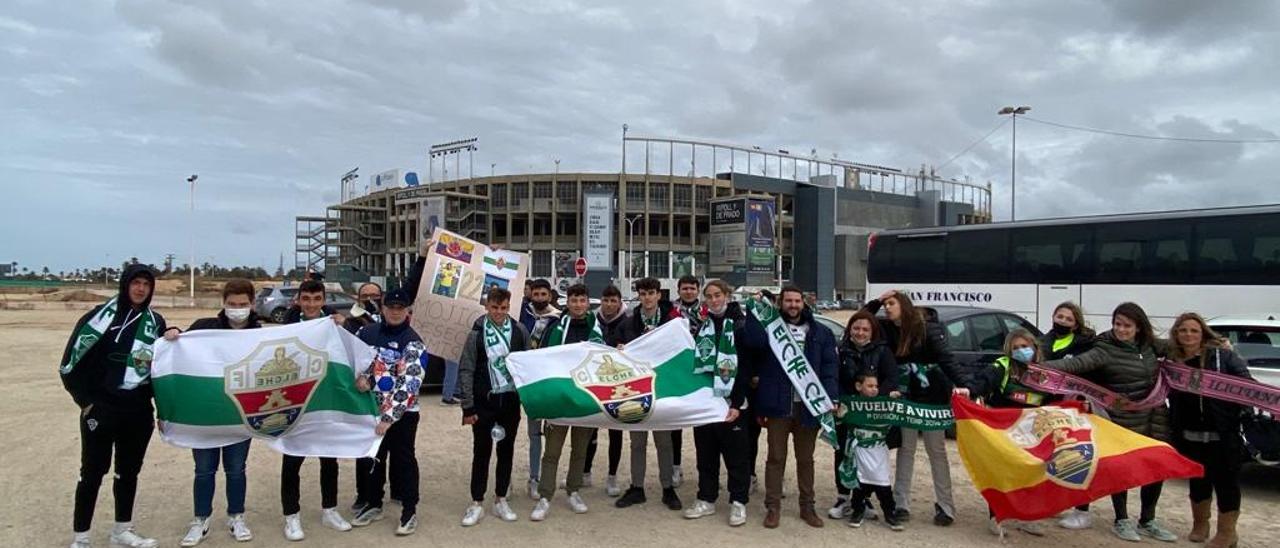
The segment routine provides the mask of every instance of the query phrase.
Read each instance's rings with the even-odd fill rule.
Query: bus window
[[[1014,231],[1011,237],[1012,247],[1010,267],[1011,281],[1017,283],[1051,283],[1056,282],[1079,283],[1089,275],[1091,269],[1089,248],[1092,231],[1086,226],[1031,228]]]
[[[1274,283],[1276,276],[1280,276],[1280,221],[1273,216],[1254,215],[1245,217],[1204,219],[1196,222],[1196,231],[1194,276],[1198,283],[1247,284],[1267,285]]]
[[[955,282],[970,282],[1003,283],[1008,281],[1009,265],[1008,242],[1008,230],[987,229],[985,230],[959,231],[952,232],[946,237],[947,245],[948,279]]]
[[[935,282],[946,277],[946,240],[939,235],[920,237],[899,237],[895,244],[893,254],[893,273],[898,280],[906,282]]]
[[[1186,283],[1190,270],[1189,248],[1190,228],[1188,223],[1172,221],[1141,223],[1111,223],[1099,225],[1096,230],[1097,268],[1093,283],[1108,284],[1128,284],[1137,283],[1170,284]]]

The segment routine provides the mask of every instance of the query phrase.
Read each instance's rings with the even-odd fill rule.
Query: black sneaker
[[[614,503],[617,508],[626,508],[633,505],[646,503],[646,497],[643,488],[633,486],[628,488],[626,492]]]
[[[863,523],[865,511],[865,508],[856,508],[849,511],[848,526],[854,528],[859,528]]]
[[[901,523],[905,523],[910,521],[911,517],[910,511],[904,508],[896,508],[892,514],[893,519]]]
[[[663,490],[662,503],[671,510],[675,510],[677,511],[682,509],[682,504],[676,493],[675,488],[666,488]]]
[[[903,531],[905,528],[903,523],[898,519],[896,515],[887,515],[884,520],[885,524],[893,531]]]
[[[940,506],[935,503],[935,510],[934,523],[936,526],[945,527],[952,525],[954,521],[954,518],[946,513]]]
[[[357,500],[352,503],[351,507],[351,511],[352,515],[358,514],[368,505],[364,500]]]

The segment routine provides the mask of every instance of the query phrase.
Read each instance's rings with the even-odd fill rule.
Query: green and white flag
[[[770,349],[786,373],[802,403],[811,415],[818,418],[822,431],[821,439],[834,448],[838,448],[834,420],[831,410],[835,402],[827,393],[818,376],[807,360],[801,344],[795,340],[790,329],[780,315],[777,309],[768,304],[748,298],[744,306],[762,325],[769,341]],[[818,324],[814,328],[823,329]]]
[[[679,429],[724,421],[728,413],[727,401],[713,393],[713,373],[695,373],[695,350],[687,319],[672,320],[627,344],[625,352],[592,341],[514,353],[508,356],[508,366],[526,413],[530,419],[543,419],[555,424],[641,431]]]
[[[157,340],[151,378],[154,386],[161,438],[173,445],[189,448],[215,448],[257,437],[276,450],[287,455],[347,458],[373,456],[381,439],[375,432],[378,421],[378,408],[373,393],[356,391],[355,380],[375,358],[374,350],[326,318],[291,325],[249,330],[204,330],[185,333],[175,342]]]

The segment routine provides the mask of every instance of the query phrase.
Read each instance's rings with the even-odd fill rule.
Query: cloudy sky
[[[338,176],[357,165],[366,179],[382,169],[426,170],[425,151],[431,144],[478,135],[477,172],[551,172],[558,157],[563,171],[617,171],[621,124],[647,135],[675,135],[798,150],[888,166],[940,165],[1001,123],[995,112],[1004,105],[1031,105],[1038,119],[1131,133],[1226,140],[1280,139],[1280,4],[1264,0],[1055,0],[1040,2],[753,1],[651,2],[335,0],[230,2],[137,0],[67,4],[9,0],[0,9],[0,220],[0,260],[56,270],[118,262],[132,255],[153,263],[172,251],[185,261],[192,224],[185,177],[197,172],[197,262],[275,266],[281,253],[293,264],[293,216],[320,213],[339,196]],[[1019,218],[1280,202],[1280,144],[1198,143],[1125,139],[1022,122],[1018,126]],[[997,220],[1008,218],[1009,126],[942,169],[944,174],[994,182]]]

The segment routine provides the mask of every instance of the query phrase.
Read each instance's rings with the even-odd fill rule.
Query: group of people
[[[749,495],[759,489],[756,475],[760,434],[766,434],[763,527],[779,527],[788,452],[796,465],[798,518],[811,527],[825,526],[816,508],[814,455],[822,431],[771,349],[764,325],[735,300],[727,282],[685,276],[678,281],[678,300],[668,303],[656,278],[635,282],[638,304],[626,310],[618,287],[606,287],[594,312],[586,285],[569,287],[564,311],[552,304],[550,283],[533,279],[525,288],[525,306],[513,314],[511,293],[494,287],[485,295],[485,313],[472,326],[457,367],[462,425],[472,428],[471,503],[463,512],[462,526],[475,526],[489,513],[506,522],[519,520],[509,496],[522,409],[505,361],[512,352],[589,341],[622,349],[651,330],[682,317],[700,351],[736,364],[725,420],[693,428],[697,479],[696,499],[687,506],[675,491],[682,481],[680,431],[630,432],[630,480],[625,490],[617,477],[622,451],[622,430],[609,430],[605,490],[619,509],[645,503],[649,437],[656,450],[662,505],[692,520],[716,514],[722,463],[727,472],[728,525],[746,524]],[[1185,314],[1174,323],[1172,341],[1157,339],[1145,312],[1132,302],[1115,308],[1110,331],[1095,336],[1077,305],[1063,302],[1054,313],[1052,328],[1039,340],[1028,330],[1011,331],[996,363],[964,369],[952,360],[944,330],[903,292],[888,292],[851,316],[840,338],[816,321],[799,288],[787,287],[771,300],[828,394],[898,397],[921,403],[948,404],[953,393],[980,399],[994,408],[1049,405],[1059,398],[1029,389],[1018,382],[1030,363],[1083,376],[1136,401],[1155,387],[1158,356],[1232,375],[1249,376],[1243,362],[1196,314]],[[113,545],[146,548],[158,543],[138,533],[132,524],[133,496],[154,423],[151,386],[141,374],[156,338],[179,339],[183,333],[150,308],[155,275],[140,265],[122,273],[119,295],[81,317],[68,343],[60,368],[63,383],[80,410],[81,466],[75,496],[73,548],[86,548],[97,495],[114,453],[115,522],[110,538]],[[1112,421],[1139,434],[1166,441],[1205,467],[1205,477],[1191,480],[1192,540],[1226,548],[1237,539],[1240,405],[1177,392],[1166,406],[1135,412],[1109,411]],[[957,519],[944,432],[857,425],[837,427],[836,476],[844,458],[857,458],[857,488],[849,489],[837,479],[838,498],[826,514],[855,528],[874,518],[898,532],[912,519],[911,487],[917,446],[923,441],[933,474],[932,523],[945,528]],[[356,498],[349,522],[338,509],[338,460],[320,457],[322,524],[342,532],[381,520],[386,486],[401,508],[396,534],[416,532],[419,475],[415,443],[420,408],[415,395],[396,395],[394,410],[382,412],[377,432],[384,435],[376,457],[357,460]],[[417,286],[412,278],[405,288],[386,292],[373,283],[358,290],[365,313],[350,319],[325,308],[323,283],[302,282],[291,322],[330,317],[373,348],[395,377],[421,378],[426,352],[408,321]],[[589,511],[582,489],[590,485],[598,431],[530,420],[527,425],[530,521],[547,520],[555,494],[562,489],[574,514]],[[210,533],[216,471],[220,463],[226,479],[227,531],[239,542],[254,537],[244,518],[245,468],[250,441],[194,451],[193,518],[181,545],[194,547]],[[1139,519],[1129,519],[1126,493],[1113,494],[1114,534],[1126,540],[1178,538],[1155,518],[1161,484],[1142,486]],[[223,289],[223,308],[216,317],[198,320],[187,329],[257,329],[261,324],[250,306],[255,288],[246,280],[232,280]],[[295,541],[305,538],[300,514],[299,471],[306,458],[285,455],[281,460],[281,500],[285,538]],[[1059,525],[1071,530],[1091,527],[1087,505],[1060,516]],[[991,531],[1002,536],[1008,527],[1040,536],[1039,524],[990,519]],[[370,372],[361,374],[355,387],[390,399]],[[1217,494],[1217,532],[1210,541],[1211,500]],[[564,483],[557,481],[566,440],[570,447]],[[493,453],[493,504],[485,508]],[[881,505],[877,515],[869,499],[874,495]],[[889,448],[898,448],[891,467]]]

